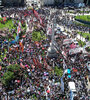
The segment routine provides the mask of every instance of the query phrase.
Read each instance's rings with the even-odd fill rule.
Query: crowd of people
[[[9,45],[6,41],[5,43],[6,38],[2,38],[1,43],[0,56],[3,55],[3,57],[0,62],[0,67],[5,66],[4,68],[1,68],[0,73],[1,74],[0,78],[2,78],[4,73],[7,71],[7,66],[17,64],[21,66],[21,69],[23,73],[23,76],[21,80],[18,76],[17,80],[19,80],[16,85],[11,92],[5,90],[5,87],[1,87],[3,88],[0,90],[1,95],[1,99],[5,98],[6,99],[7,98],[11,100],[25,100],[29,99],[38,100],[62,100],[68,100],[70,99],[68,91],[68,86],[67,88],[68,81],[72,80],[73,81],[76,83],[77,90],[77,94],[80,99],[81,100],[89,100],[89,98],[87,88],[87,83],[86,78],[88,71],[86,66],[85,64],[89,59],[87,56],[86,60],[81,56],[83,55],[82,53],[73,55],[69,55],[67,51],[67,56],[65,59],[61,52],[66,50],[66,48],[63,44],[63,40],[68,37],[63,35],[65,34],[57,34],[55,36],[57,35],[58,39],[55,38],[55,42],[56,41],[59,48],[57,51],[58,57],[57,59],[51,59],[47,57],[47,50],[50,45],[51,39],[46,33],[47,33],[47,30],[48,18],[46,17],[51,16],[51,18],[55,17],[49,13],[51,11],[48,11],[49,15],[45,15],[48,13],[45,13],[46,8],[42,8],[45,9],[43,10],[44,14],[40,13],[41,17],[43,20],[44,24],[41,25],[40,22],[42,20],[37,19],[36,14],[35,16],[33,10],[17,10],[15,9],[7,11],[8,10],[3,11],[1,15],[2,17],[7,16],[15,20],[16,21],[20,20],[18,21],[22,22],[22,21],[22,18],[24,22],[28,24],[27,26],[28,30],[21,31],[21,33],[19,33],[19,40],[9,46]],[[63,71],[68,68],[72,70],[71,73],[71,78],[67,78],[67,76],[66,74],[63,80],[65,85],[65,89],[62,93],[60,80],[62,76],[59,75],[59,76],[55,73],[54,68],[55,67],[53,63],[55,63],[56,64],[58,68],[62,68],[64,70]],[[36,28],[35,24],[38,25],[38,23],[40,28],[39,31],[42,30],[44,33],[46,37],[46,39],[45,40],[37,41],[33,41],[32,37],[32,33],[33,30],[38,30],[38,28],[36,29],[35,26]],[[60,20],[58,24],[62,24],[64,26],[63,22],[65,21],[63,17],[61,18],[64,20]],[[73,72],[73,68],[78,70],[76,71],[78,72]],[[67,66],[63,67],[64,61]],[[18,27],[18,23],[16,23],[16,27]],[[33,21],[34,18],[36,18],[36,21]],[[73,63],[72,58],[75,58]],[[12,36],[13,34],[15,32],[12,32]],[[25,74],[27,74],[26,78],[25,75]],[[50,23],[52,23],[51,20]],[[23,23],[21,23],[22,26]],[[4,56],[5,54],[5,58]],[[1,79],[0,81],[1,83]]]
[[[58,22],[58,24],[67,28],[68,29],[78,31],[84,32],[88,33],[89,31],[89,26],[87,26],[81,25],[76,23],[78,22],[75,22],[75,17],[71,15],[62,16],[64,15],[60,16],[60,18]]]

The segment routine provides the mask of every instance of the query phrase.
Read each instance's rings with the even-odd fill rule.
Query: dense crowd
[[[60,22],[59,20],[58,24],[64,26],[68,29],[78,31],[85,32],[89,32],[89,27],[88,26],[78,25],[75,21],[73,16],[67,15],[65,16],[60,17]]]
[[[85,59],[82,53],[73,55],[69,55],[67,51],[67,56],[68,57],[64,58],[61,52],[66,50],[66,48],[63,44],[63,40],[68,37],[63,35],[65,34],[57,34],[55,36],[57,35],[58,39],[55,38],[56,44],[58,45],[59,49],[57,50],[58,58],[56,59],[51,59],[47,57],[47,50],[50,45],[51,39],[46,33],[46,26],[41,26],[41,30],[42,28],[45,33],[44,33],[47,38],[38,42],[36,40],[36,42],[32,40],[32,35],[30,29],[34,28],[35,22],[27,21],[29,18],[33,19],[31,18],[35,17],[32,10],[18,10],[14,9],[9,11],[4,11],[1,15],[2,17],[7,15],[8,16],[14,18],[14,20],[17,20],[22,21],[22,18],[29,26],[26,27],[30,28],[27,33],[26,30],[24,36],[20,37],[19,42],[18,40],[15,44],[11,44],[10,48],[9,49],[8,44],[1,45],[0,53],[4,55],[5,48],[7,49],[6,56],[7,57],[4,57],[0,63],[2,65],[7,66],[13,64],[19,64],[23,73],[27,73],[28,77],[24,77],[24,75],[21,80],[18,76],[17,79],[18,81],[16,86],[14,87],[13,92],[11,92],[5,91],[5,87],[0,91],[1,93],[1,99],[3,98],[7,98],[7,97],[11,100],[25,100],[34,98],[32,99],[36,100],[35,99],[36,96],[37,100],[63,100],[69,100],[70,97],[69,96],[67,85],[70,80],[74,81],[76,85],[78,97],[81,99],[79,100],[89,100],[88,96],[87,85],[87,81],[86,77],[88,72],[86,65],[85,65],[88,60],[90,60],[88,57]],[[69,69],[71,69],[71,78],[67,78],[67,75],[64,76],[65,92],[63,93],[61,89],[61,84],[60,82],[61,76],[57,76],[54,70],[53,62],[58,65],[58,68],[62,68],[64,70],[63,71],[68,68]],[[42,8],[44,9],[43,11],[41,10],[44,20],[43,18],[45,24],[47,24],[47,20],[48,20],[46,16],[51,16],[51,18],[53,18],[53,14],[51,15],[45,15],[47,14],[47,10],[46,8]],[[59,21],[59,24],[64,26],[64,25],[68,27],[65,22],[67,22],[66,21],[65,17],[61,17],[63,18]],[[7,68],[5,68],[0,71],[2,75],[1,77],[3,77],[3,74],[6,72]],[[79,27],[81,28],[75,26],[75,28],[77,28],[81,31],[83,28]],[[76,71],[78,72],[73,72],[73,68],[78,70]],[[65,67],[64,68],[63,63],[64,65],[63,60],[67,66]],[[22,43],[23,47],[21,45],[20,47],[20,43]],[[16,26],[18,26],[18,23],[16,23]],[[50,14],[49,11],[48,9],[48,13]],[[55,14],[58,15],[59,13]],[[74,27],[74,26],[73,24],[72,27]],[[70,18],[66,19],[69,20],[69,19]],[[4,41],[4,40],[5,39],[1,40]],[[74,60],[74,61],[72,60],[73,58]],[[13,31],[12,34],[14,33]],[[13,15],[14,13],[14,17]],[[31,26],[32,24],[32,28]]]

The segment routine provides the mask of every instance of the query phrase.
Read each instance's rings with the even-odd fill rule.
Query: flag
[[[48,65],[44,57],[44,66],[47,67]]]
[[[18,41],[19,39],[19,35],[17,35],[15,39],[15,41]]]
[[[19,42],[19,45],[22,52],[23,52],[24,48],[23,44],[21,43],[23,42]]]
[[[33,58],[34,65],[37,67],[37,63],[35,58]]]
[[[24,13],[24,17],[25,17],[29,14],[26,13]]]
[[[37,11],[33,10],[35,17],[39,20],[41,25],[43,25],[43,23],[42,19],[39,15]]]
[[[38,13],[38,12],[34,10],[34,13],[35,17],[39,18]]]
[[[40,18],[39,17],[40,21],[41,26],[43,23],[41,17]]]
[[[3,17],[3,21],[5,22],[6,21],[6,17]]]

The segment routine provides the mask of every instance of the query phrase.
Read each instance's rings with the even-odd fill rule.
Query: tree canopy
[[[7,66],[7,70],[12,72],[15,71],[19,71],[20,70],[20,66],[17,64],[13,64],[15,65],[11,65]]]
[[[11,83],[12,79],[16,76],[14,76],[14,72],[8,71],[5,73],[4,74],[2,78],[2,81],[3,85],[7,86]]]
[[[7,66],[7,69],[2,78],[3,79],[1,79],[4,86],[9,86],[12,80],[14,80],[19,73],[20,71],[20,66],[17,64],[13,64],[15,65],[11,65]]]

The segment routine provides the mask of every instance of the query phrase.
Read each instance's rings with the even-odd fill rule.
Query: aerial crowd
[[[3,98],[9,98],[9,100],[26,100],[30,99],[35,100],[70,100],[70,97],[67,86],[69,81],[74,81],[76,86],[77,92],[77,96],[73,99],[76,100],[89,100],[89,91],[87,87],[88,85],[87,76],[89,72],[87,68],[86,64],[90,59],[88,55],[86,56],[83,55],[82,50],[78,53],[74,54],[70,54],[69,51],[68,46],[70,49],[70,46],[74,44],[75,45],[73,42],[66,44],[64,44],[64,40],[70,38],[66,35],[62,33],[64,32],[60,31],[60,34],[57,34],[56,29],[54,36],[55,34],[54,40],[56,44],[57,54],[58,56],[54,58],[49,58],[47,55],[48,49],[50,45],[52,34],[47,34],[47,30],[48,18],[50,16],[52,20],[53,16],[57,17],[56,22],[57,23],[68,28],[74,28],[75,30],[84,31],[89,31],[88,27],[84,27],[76,26],[75,24],[69,25],[67,25],[66,20],[66,16],[63,16],[61,12],[59,11],[50,15],[50,9],[44,8],[35,11],[32,9],[27,10],[23,9],[16,9],[6,10],[5,8],[5,11],[1,12],[1,17],[5,17],[9,19],[13,19],[11,23],[14,23],[13,27],[11,26],[8,27],[12,27],[11,29],[8,28],[4,30],[0,30],[0,81],[0,85],[1,83],[1,79],[6,71],[7,71],[7,66],[14,65],[16,64],[20,66],[20,71],[22,75],[22,77],[16,77],[16,79],[11,81],[9,85],[11,86],[11,83],[15,83],[15,86],[13,86],[13,90],[11,87],[7,89],[4,85],[1,90],[0,88],[0,92],[1,96],[0,99],[3,100]],[[45,35],[45,39],[41,38],[43,37],[42,35],[39,41],[37,41],[33,40],[33,36],[32,35],[33,31],[43,31],[44,35]],[[62,91],[61,82],[61,78],[63,74],[66,69],[70,69],[70,73],[66,73],[63,78],[64,86],[64,91]],[[55,67],[56,67],[61,70],[62,70],[62,75],[57,75],[55,71]],[[67,21],[69,21],[69,16],[67,16]],[[60,20],[58,16],[62,16]],[[52,23],[50,19],[48,23]],[[65,54],[62,53],[64,52]]]

